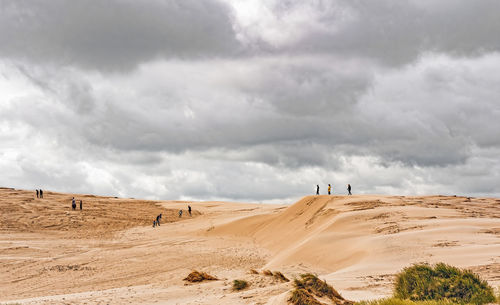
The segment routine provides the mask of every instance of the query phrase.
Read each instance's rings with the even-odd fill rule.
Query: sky
[[[0,186],[139,198],[171,200],[223,200],[257,202],[292,202],[305,195],[313,194],[318,183],[322,194],[331,183],[334,194],[345,194],[349,182],[354,194],[425,195],[433,194],[500,197],[500,17],[500,1],[492,0],[380,0],[376,1],[346,0],[151,0],[68,1],[58,0],[0,0]]]

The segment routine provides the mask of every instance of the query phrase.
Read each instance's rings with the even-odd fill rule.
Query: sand
[[[0,196],[0,303],[42,304],[285,304],[293,284],[262,274],[261,270],[281,271],[289,280],[305,272],[315,273],[332,285],[348,300],[372,299],[392,295],[394,275],[403,268],[417,262],[442,262],[473,270],[495,287],[500,286],[500,200],[492,198],[474,198],[438,196],[411,197],[370,195],[338,196],[307,196],[292,205],[208,202],[152,201],[74,194],[65,194],[46,191],[43,199],[36,198],[34,191],[1,188]],[[220,280],[189,284],[182,280],[193,270],[207,272]],[[251,283],[248,288],[238,292],[232,290],[233,279],[242,279]],[[71,211],[72,196],[83,201],[83,210]],[[152,228],[152,221],[158,213],[164,213],[161,227]],[[191,217],[187,212],[188,203],[194,209]],[[183,218],[178,218],[178,209],[184,209]],[[260,274],[250,273],[253,268]]]

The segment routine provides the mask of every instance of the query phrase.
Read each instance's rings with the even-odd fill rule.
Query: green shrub
[[[482,304],[496,301],[493,290],[486,281],[480,279],[479,276],[468,270],[462,270],[452,266],[447,265],[443,263],[439,263],[433,267],[427,264],[418,264],[405,268],[402,272],[397,275],[395,288],[394,297],[401,299],[420,300],[448,300],[452,302],[463,304],[465,303]]]
[[[413,301],[408,299],[388,298],[384,298],[386,299],[382,299],[370,301],[362,301],[355,304],[358,305],[457,305],[459,304],[446,300],[435,300],[417,301]]]
[[[237,279],[233,281],[233,289],[238,291],[246,288],[247,286],[248,288],[248,282],[244,280],[239,280]]]

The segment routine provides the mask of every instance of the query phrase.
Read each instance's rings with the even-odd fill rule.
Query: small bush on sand
[[[263,274],[267,276],[273,276],[273,273],[269,270],[263,270],[262,273]]]
[[[462,303],[482,304],[494,302],[495,298],[492,287],[485,281],[480,279],[479,276],[468,270],[463,270],[440,262],[433,267],[427,264],[417,264],[406,268],[396,276],[396,281],[394,297],[401,299],[420,300],[446,300],[457,303]]]
[[[206,280],[218,280],[217,278],[210,275],[204,272],[201,272],[194,270],[185,278],[184,279],[185,281],[194,282],[200,282]]]
[[[375,300],[369,301],[365,301],[357,302],[356,305],[457,305],[459,304],[446,300],[434,300],[418,301],[414,301],[407,299],[404,300],[396,298],[386,298],[384,299]]]
[[[296,304],[322,304],[314,298],[314,296],[321,297],[325,296],[332,300],[334,304],[341,305],[351,305],[354,303],[351,301],[345,300],[333,287],[329,285],[324,281],[321,280],[316,276],[310,273],[300,275],[300,279],[294,279],[294,285],[296,288],[292,293],[292,298],[289,299],[289,302]],[[310,299],[311,297],[314,301],[308,301],[305,299]],[[300,302],[304,301],[304,303]]]
[[[294,305],[324,305],[324,304],[317,301],[313,295],[307,291],[303,289],[295,289],[292,293],[291,297],[288,300],[288,302]]]
[[[258,274],[258,270],[257,272],[255,269],[251,269],[248,271],[252,274]]]
[[[239,280],[237,279],[233,281],[233,290],[237,290],[238,291],[247,288],[249,286],[248,282],[244,280]]]
[[[285,277],[282,273],[278,271],[274,271],[273,276],[277,279],[283,282],[289,282],[289,279]]]
[[[322,281],[316,276],[310,273],[300,275],[301,279],[294,279],[294,285],[298,288],[304,289],[313,294],[319,297],[327,296],[331,299],[337,299],[344,300],[342,296],[331,286],[326,283],[326,281]]]

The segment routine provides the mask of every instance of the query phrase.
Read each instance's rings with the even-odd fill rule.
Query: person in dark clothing
[[[72,199],[72,210],[75,210],[76,208],[76,203],[74,197]]]
[[[41,188],[39,191],[40,198],[43,198],[43,191]]]
[[[331,195],[331,184],[328,184],[328,195]]]
[[[80,210],[82,210],[82,200],[80,200]]]
[[[348,195],[352,195],[351,191],[351,187],[349,183],[347,188],[348,192]]]
[[[178,215],[179,213],[179,218],[181,218],[183,213],[182,209],[180,211],[179,209]]]
[[[157,215],[156,219],[156,223],[159,227],[160,225],[160,217],[162,216],[158,215]]]
[[[319,195],[319,189],[320,189],[319,185],[317,185],[316,195]]]
[[[188,205],[188,211],[190,216],[192,216],[192,210],[190,205]]]
[[[156,225],[156,220],[154,220],[153,223],[153,229]]]
[[[39,198],[39,191],[40,190],[36,189],[36,197]]]

